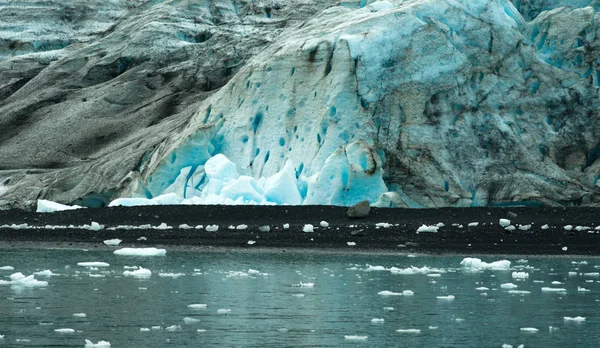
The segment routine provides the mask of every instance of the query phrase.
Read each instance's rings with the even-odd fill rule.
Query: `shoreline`
[[[475,255],[505,255],[600,256],[600,230],[593,229],[600,225],[600,208],[450,208],[428,209],[373,208],[368,217],[361,219],[346,218],[347,207],[323,206],[145,206],[84,209],[51,213],[36,213],[13,210],[0,211],[0,226],[26,223],[40,228],[17,229],[0,227],[0,250],[23,248],[41,249],[56,248],[81,249],[84,244],[86,249],[112,250],[116,248],[103,245],[104,240],[118,238],[123,241],[119,247],[160,247],[198,252],[234,250],[256,252],[318,252],[446,255],[450,254]],[[46,225],[54,226],[83,225],[93,221],[106,226],[98,231],[73,228],[45,229]],[[119,225],[138,226],[148,224],[156,227],[164,223],[172,229],[109,230]],[[532,224],[528,230],[507,231],[498,224],[500,218],[509,219],[515,226]],[[220,225],[217,232],[179,228],[179,224],[198,225]],[[417,233],[418,226],[434,224],[444,223],[437,233]],[[315,230],[311,233],[301,232],[304,224],[314,224]],[[249,226],[245,230],[228,229],[242,224]],[[259,232],[260,226],[270,226],[270,232]],[[326,229],[319,226],[320,221],[327,221],[329,225]],[[587,226],[589,230],[576,231],[575,226]],[[573,230],[565,230],[564,225],[573,225]],[[549,224],[549,229],[540,229],[543,224]],[[467,226],[472,222],[479,222],[478,226]],[[388,227],[377,226],[376,223],[386,223]],[[290,224],[289,229],[283,229],[283,224]],[[138,240],[142,236],[147,240]]]

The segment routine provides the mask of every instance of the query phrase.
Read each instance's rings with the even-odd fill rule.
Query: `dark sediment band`
[[[35,213],[12,210],[0,211],[0,225],[26,224],[42,228],[30,229],[0,228],[0,248],[10,248],[29,243],[65,245],[84,243],[103,247],[102,240],[117,238],[123,240],[121,247],[136,247],[162,245],[208,248],[215,247],[293,249],[334,249],[344,251],[382,251],[418,253],[510,254],[531,255],[600,255],[600,231],[593,229],[600,224],[600,208],[452,208],[430,209],[373,209],[368,217],[361,219],[349,219],[346,215],[347,208],[330,206],[145,206],[84,209],[52,213]],[[93,221],[106,226],[101,231],[89,231],[76,228],[44,229],[45,225],[84,225]],[[157,226],[164,223],[174,228],[165,230],[154,229],[134,230],[107,230],[118,225],[148,225]],[[499,225],[500,218],[508,218],[515,226],[533,224],[529,230],[508,231]],[[194,229],[178,229],[179,224],[198,225],[219,225],[218,233]],[[437,233],[415,233],[422,224],[433,225],[440,222],[444,224]],[[565,230],[564,225],[587,226],[590,230]],[[314,233],[301,232],[305,224],[315,225]],[[227,226],[248,225],[246,230],[232,230]],[[270,232],[260,232],[258,227],[270,225]],[[388,228],[375,226],[382,222],[395,225]],[[320,221],[328,221],[329,228],[319,226]],[[477,227],[467,227],[470,222],[479,222]],[[282,229],[285,223],[291,224],[289,229]],[[548,224],[550,229],[541,229],[543,224]],[[355,246],[349,246],[347,242],[355,242]],[[252,245],[248,244],[249,239],[256,242]],[[143,236],[148,240],[137,240]],[[461,224],[462,228],[452,224]]]

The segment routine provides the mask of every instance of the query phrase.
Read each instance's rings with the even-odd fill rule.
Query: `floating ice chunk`
[[[508,292],[509,294],[522,295],[530,294],[531,293],[530,291],[520,290],[508,290]]]
[[[385,321],[385,319],[381,318],[375,318],[371,319],[371,322],[374,323],[384,323]]]
[[[80,318],[85,318],[87,315],[84,313],[74,313],[72,316]]]
[[[219,228],[219,226],[217,225],[207,225],[205,228],[206,231],[209,232],[217,232]]]
[[[148,269],[146,269],[141,267],[138,269],[133,271],[129,271],[127,270],[123,272],[123,275],[128,276],[139,278],[147,278],[151,276],[152,272]]]
[[[134,269],[138,269],[138,266],[126,266],[126,265],[122,267],[125,269],[130,269],[128,270]]]
[[[434,225],[430,226],[426,225],[422,225],[417,229],[417,233],[429,232],[430,233],[437,233],[439,228],[438,227]]]
[[[588,263],[588,262],[584,260],[585,261],[571,261],[571,264],[576,265],[587,265]]]
[[[582,287],[578,286],[578,292],[590,292],[590,290]]]
[[[496,261],[490,263],[484,262],[478,258],[471,258],[467,257],[461,261],[460,265],[464,268],[471,271],[492,270],[506,270],[510,269],[511,262],[507,260]]]
[[[381,223],[376,223],[376,225],[374,226],[381,228],[389,228],[393,226],[394,225],[389,223],[383,222],[379,222]]]
[[[203,333],[207,331],[206,329],[197,329],[198,334],[199,333]]]
[[[574,228],[573,227],[572,225],[568,225],[564,226],[564,229],[568,231],[570,231]]]
[[[344,338],[346,340],[359,340],[363,341],[368,339],[368,336],[350,335],[345,335]]]
[[[499,221],[499,225],[502,227],[506,227],[510,225],[511,223],[511,221],[507,219],[500,219]]]
[[[181,326],[179,325],[172,325],[165,328],[166,331],[174,332],[177,331],[181,331]]]
[[[291,295],[294,297],[300,297],[298,298],[303,297],[306,295],[302,293],[296,293]]]
[[[206,309],[207,308],[207,304],[191,304],[187,306],[187,307],[194,310]]]
[[[558,292],[565,293],[568,291],[564,288],[556,288],[546,287],[542,287],[541,290],[543,292]]]
[[[378,266],[366,265],[368,266],[364,271],[370,272],[373,271],[386,271],[389,269],[387,269],[383,266]]]
[[[540,229],[545,230],[550,228],[548,224],[545,224],[540,227],[542,228]]]
[[[420,268],[418,267],[413,266],[403,269],[392,267],[389,270],[392,274],[405,275],[423,274],[434,273],[444,273],[446,272],[442,269],[430,268],[426,266],[424,266]]]
[[[110,239],[109,240],[105,240],[102,242],[106,245],[111,246],[117,246],[123,241],[119,239]]]
[[[347,242],[347,245],[350,246],[356,246],[356,242],[349,242],[351,241]]]
[[[378,295],[383,296],[401,296],[404,294],[402,293],[389,291],[385,290],[387,291],[382,291],[378,292]]]
[[[413,334],[417,334],[421,333],[421,330],[419,329],[397,329],[396,332],[401,333]]]
[[[529,273],[525,272],[512,272],[512,278],[515,279],[528,279],[529,277]]]
[[[113,251],[115,255],[124,256],[166,256],[166,249],[159,249],[152,247],[150,248],[124,248]]]
[[[320,225],[323,228],[327,228],[329,227],[329,223],[326,221],[322,221],[321,220]]]
[[[61,211],[72,210],[83,208],[83,207],[75,205],[73,206],[66,205],[51,201],[47,200],[39,200],[38,199],[37,204],[36,212],[41,213],[45,213]]]
[[[217,312],[217,314],[228,314],[232,312],[232,310],[230,309],[218,309]]]
[[[383,310],[388,311],[393,311],[396,309],[393,307],[383,307]]]
[[[535,333],[539,332],[539,329],[531,327],[523,327],[525,328],[520,328],[521,333],[522,332],[531,333]]]
[[[163,277],[176,278],[186,275],[183,273],[158,273],[159,277]]]
[[[109,267],[110,265],[109,263],[103,262],[78,262],[77,264],[78,266],[87,267]]]
[[[485,287],[478,287],[474,290],[481,291],[489,291],[489,288]]]
[[[477,227],[479,224],[479,222],[472,222],[468,224],[468,227]]]
[[[32,273],[35,275],[42,276],[52,276],[57,274],[54,273],[50,270],[45,270],[43,271],[36,272]]]
[[[404,290],[402,293],[403,296],[413,296],[414,294],[414,292],[410,290]]]
[[[185,317],[183,320],[186,325],[191,325],[199,323],[202,320],[195,318],[189,317]]]
[[[34,275],[25,276],[21,272],[17,272],[10,276],[11,281],[7,282],[8,281],[0,281],[0,285],[9,285],[16,287],[43,287],[48,286],[48,281],[40,281],[35,279]]]
[[[140,332],[149,332],[150,330],[150,328],[140,328]]]
[[[270,232],[271,229],[269,225],[263,225],[265,226],[260,226],[259,228],[259,232]]]
[[[600,272],[591,272],[587,273],[582,274],[587,277],[600,277]]]
[[[251,240],[250,240],[246,243],[249,245],[254,245],[256,242],[257,241]]]
[[[307,233],[311,233],[314,232],[314,228],[312,224],[305,224],[303,227],[302,231]]]
[[[562,247],[563,252],[564,251],[567,251],[569,249],[567,248],[569,247],[566,246]]]
[[[441,277],[441,274],[437,273],[430,273],[426,275],[429,277]]]
[[[290,226],[289,223],[285,223],[284,225],[283,223],[283,229],[289,229]]]
[[[111,347],[111,346],[110,342],[106,341],[98,341],[97,343],[93,343],[93,342],[87,339],[85,341],[85,348],[102,348]]]
[[[294,287],[309,288],[313,288],[315,285],[315,283],[307,283],[300,282],[300,283],[291,285]]]
[[[451,301],[455,299],[455,296],[453,295],[449,295],[445,296],[437,296],[435,297],[439,300]]]
[[[575,317],[566,317],[565,315],[564,320],[564,321],[568,321],[581,322],[585,321],[587,319],[584,317],[579,316]]]
[[[260,271],[252,269],[249,269],[247,272],[248,274],[253,275],[260,275]]]
[[[234,228],[237,230],[246,230],[248,227],[249,226],[245,224],[242,224],[238,225]]]
[[[10,271],[14,270],[14,267],[10,266],[2,266],[1,268],[0,266],[0,270]]]
[[[71,328],[60,328],[58,329],[54,329],[54,333],[55,332],[62,334],[70,334],[75,332],[75,330]]]

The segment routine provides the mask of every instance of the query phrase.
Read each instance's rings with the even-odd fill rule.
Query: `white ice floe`
[[[435,297],[439,300],[451,301],[455,299],[455,296],[453,295],[449,295],[445,296],[437,296]]]
[[[79,226],[76,228],[82,229],[94,231],[99,231],[103,229],[104,229],[105,226],[93,221],[92,220],[91,224],[85,224],[81,226]]]
[[[283,223],[283,229],[289,229],[290,226],[289,223],[285,223],[284,225]]]
[[[381,318],[375,318],[371,319],[371,322],[374,323],[378,323],[378,324],[386,322],[385,321],[385,319]]]
[[[42,276],[50,276],[57,275],[50,270],[43,270],[45,271],[40,271],[32,273],[35,275]]]
[[[183,273],[158,273],[159,277],[177,278],[186,275]]]
[[[152,226],[152,229],[159,230],[166,230],[173,229],[173,227],[168,225],[164,222],[157,226]]]
[[[514,289],[518,287],[518,285],[511,283],[505,283],[500,285],[500,287],[503,289]]]
[[[515,279],[528,279],[529,277],[529,273],[525,272],[512,272],[512,278]]]
[[[195,228],[187,224],[181,224],[177,227],[180,229],[186,230],[191,229]]]
[[[499,225],[502,227],[506,227],[510,225],[511,223],[511,221],[507,219],[500,219],[499,221]]]
[[[172,332],[178,331],[181,331],[181,326],[179,325],[172,325],[164,328],[166,329],[164,330]]]
[[[396,332],[400,333],[417,334],[421,333],[421,330],[419,329],[397,329]]]
[[[37,204],[36,212],[41,213],[47,213],[61,211],[69,210],[73,210],[83,208],[83,207],[75,205],[73,206],[66,205],[51,201],[47,200],[39,200],[38,199]]]
[[[203,333],[207,331],[206,329],[197,329],[197,331],[195,332],[202,333]]]
[[[10,266],[2,266],[1,268],[0,266],[0,270],[6,271],[10,271],[14,270],[14,267]]]
[[[125,276],[129,276],[139,278],[146,278],[151,276],[152,272],[148,269],[146,269],[141,267],[138,269],[133,271],[129,271],[127,270],[123,272],[124,277]]]
[[[485,287],[478,287],[474,290],[481,291],[489,291],[489,288]]]
[[[573,227],[572,225],[567,225],[563,227],[565,230],[570,231],[574,228]]]
[[[217,314],[228,314],[232,312],[232,310],[230,309],[218,309],[217,312]]]
[[[71,328],[60,328],[58,329],[54,329],[54,333],[55,332],[62,334],[70,334],[75,333],[75,330]]]
[[[323,228],[327,228],[329,227],[329,223],[326,221],[322,221],[321,220],[320,225]]]
[[[511,265],[511,261],[505,260],[497,261],[489,263],[485,262],[478,258],[472,258],[468,257],[463,259],[460,263],[462,267],[469,271],[476,271],[474,272],[485,270],[509,270]]]
[[[152,247],[150,248],[124,248],[113,251],[115,255],[124,256],[166,256],[166,249],[159,249]]]
[[[577,231],[584,231],[591,230],[592,228],[588,226],[576,226],[575,229]]]
[[[403,293],[389,291],[385,290],[387,291],[382,291],[378,292],[378,295],[383,296],[403,296]]]
[[[520,328],[521,333],[522,332],[531,333],[535,333],[539,332],[539,329],[531,327],[523,327],[525,328]]]
[[[311,224],[305,224],[303,227],[302,231],[308,233],[314,232],[314,226]]]
[[[439,228],[438,227],[434,225],[430,226],[424,224],[417,229],[417,233],[437,233]]]
[[[206,309],[207,308],[207,304],[191,304],[187,306],[187,307],[194,310]]]
[[[97,343],[93,343],[93,342],[87,339],[85,341],[85,348],[102,348],[111,347],[111,346],[110,342],[106,341],[98,341]]]
[[[257,241],[251,240],[250,240],[246,243],[249,245],[254,245],[256,242]]]
[[[376,226],[378,228],[389,228],[393,226],[394,225],[389,223],[383,222],[379,222],[381,223],[376,223],[375,227]]]
[[[479,224],[479,222],[472,222],[468,224],[468,227],[477,227]]]
[[[105,240],[102,242],[106,245],[111,246],[117,246],[123,241],[120,239],[111,239],[107,240]]]
[[[109,263],[103,262],[78,262],[77,264],[78,266],[87,267],[109,267],[110,265]]]
[[[350,246],[356,246],[356,242],[347,242],[347,245]]]
[[[582,322],[586,320],[586,318],[584,317],[579,316],[575,317],[568,317],[566,316],[562,319],[564,319],[564,321]]]
[[[209,232],[217,232],[219,228],[219,226],[217,225],[207,225],[205,228],[206,231]]]
[[[346,340],[358,340],[363,341],[368,339],[368,336],[352,335],[345,335],[344,338]]]
[[[532,293],[530,291],[522,290],[508,290],[509,295],[510,294],[519,295],[524,295]]]
[[[248,227],[249,226],[245,224],[242,224],[238,225],[234,228],[237,230],[246,230]]]
[[[6,281],[0,280],[0,285],[10,285],[14,287],[43,287],[48,286],[48,281],[40,281],[35,279],[34,275],[25,276],[21,272],[17,272],[10,276],[10,281]]]
[[[87,315],[84,313],[75,313],[73,314],[72,315],[72,316],[80,318],[85,318]]]
[[[543,292],[556,292],[565,293],[568,291],[564,288],[556,288],[546,287],[542,287],[541,290]]]
[[[293,287],[310,288],[313,288],[315,285],[315,283],[305,283],[301,282],[297,284],[292,284]]]

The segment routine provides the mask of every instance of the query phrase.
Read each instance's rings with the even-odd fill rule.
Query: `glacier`
[[[194,5],[184,2],[92,2],[67,21],[56,19],[57,13],[40,9],[35,15],[52,26],[45,44],[33,45],[40,29],[28,22],[0,28],[0,74],[4,83],[0,90],[0,207],[31,207],[40,198],[79,206],[157,204],[313,204],[351,205],[366,198],[378,206],[421,207],[510,205],[593,206],[600,205],[600,158],[599,68],[598,1],[532,0],[497,0],[291,1],[275,0],[259,2],[214,0]],[[50,1],[57,8],[79,4],[73,0],[62,3]],[[35,0],[23,2],[35,6]]]

